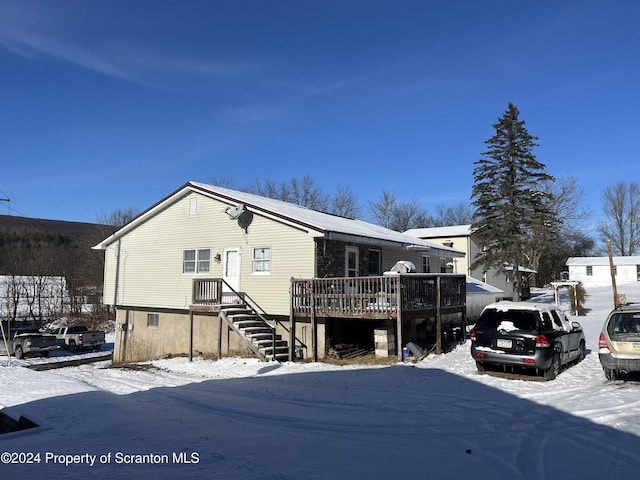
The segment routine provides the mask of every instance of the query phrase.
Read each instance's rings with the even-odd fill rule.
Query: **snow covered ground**
[[[432,478],[517,479],[566,478],[640,478],[640,382],[606,381],[597,358],[598,333],[612,304],[611,290],[602,288],[588,291],[588,316],[578,318],[586,331],[588,355],[583,362],[565,371],[554,381],[477,374],[467,344],[446,355],[429,357],[417,364],[342,367],[323,364],[287,364],[263,363],[249,359],[226,359],[218,361],[175,359],[152,362],[137,369],[109,368],[109,362],[38,372],[23,368],[26,361],[0,359],[0,408],[14,418],[24,415],[40,424],[39,428],[0,435],[1,478],[210,478],[233,479]],[[640,285],[618,286],[630,301],[640,301]],[[538,300],[553,302],[551,292],[542,292]]]

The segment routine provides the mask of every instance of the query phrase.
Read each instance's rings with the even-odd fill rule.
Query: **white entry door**
[[[237,248],[230,248],[224,250],[224,259],[223,278],[226,284],[223,284],[223,303],[236,303],[240,300],[229,287],[230,287],[238,293],[240,288],[240,250]]]

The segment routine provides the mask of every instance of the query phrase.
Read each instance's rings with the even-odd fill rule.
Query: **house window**
[[[159,314],[153,313],[148,313],[147,316],[147,327],[158,327],[159,325]]]
[[[640,265],[637,265],[637,280],[640,281]]]
[[[430,259],[428,255],[423,255],[422,258],[422,273],[430,273]]]
[[[252,272],[255,274],[266,274],[270,273],[271,269],[271,247],[262,247],[253,249]]]
[[[183,273],[187,274],[192,273],[210,273],[210,249],[195,249],[193,250],[185,250],[183,253]]]
[[[586,275],[588,276],[592,276],[593,274],[593,267],[591,266],[586,266]]]
[[[381,275],[381,252],[378,250],[368,250],[368,271],[369,275]]]
[[[440,258],[440,273],[447,273],[447,259],[445,258]]]

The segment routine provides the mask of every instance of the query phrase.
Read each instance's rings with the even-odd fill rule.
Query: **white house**
[[[585,287],[592,286],[608,286],[612,285],[610,264],[608,255],[601,257],[570,257],[566,263],[568,270],[570,280],[582,282]],[[640,256],[613,256],[613,261],[616,284],[634,283],[640,281]]]
[[[480,264],[474,265],[475,261],[482,255],[483,245],[479,244],[471,224],[450,226],[412,229],[403,232],[415,237],[462,251],[466,255],[461,258],[455,258],[449,261],[442,261],[437,265],[431,265],[428,271],[437,272],[447,272],[462,273],[501,290],[509,299],[512,294],[512,276],[513,268],[511,264],[505,263],[500,267],[487,267]],[[530,297],[528,278],[537,271],[520,265],[519,270],[522,275],[522,282],[521,299],[526,299]]]

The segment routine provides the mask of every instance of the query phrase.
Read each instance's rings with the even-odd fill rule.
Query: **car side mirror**
[[[580,323],[576,321],[572,321],[571,324],[573,330],[577,330],[581,329],[581,327]]]

